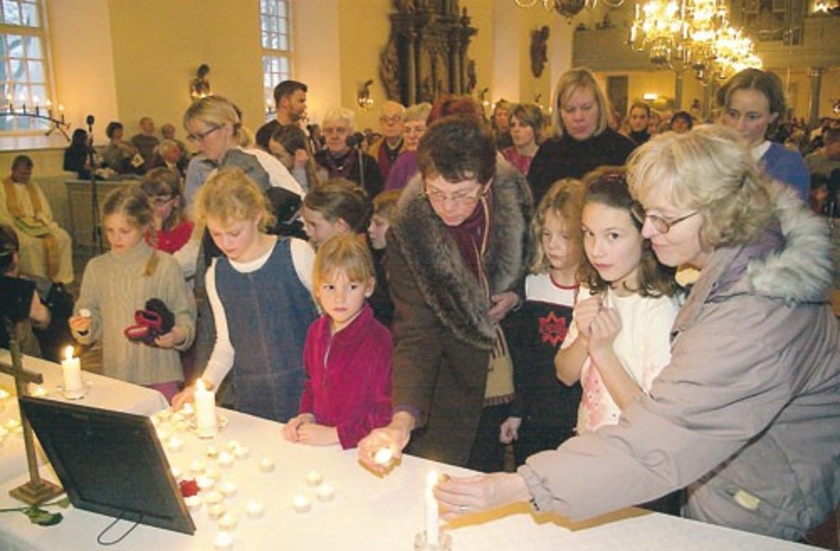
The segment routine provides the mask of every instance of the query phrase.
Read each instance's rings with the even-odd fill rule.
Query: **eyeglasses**
[[[395,124],[403,121],[403,117],[399,115],[395,115],[393,116],[381,116],[379,120],[383,123],[390,124]]]
[[[681,217],[670,219],[654,214],[639,212],[634,209],[632,211],[633,216],[640,224],[644,225],[645,221],[648,220],[656,231],[661,234],[667,234],[673,226],[698,214],[700,211],[695,211]]]
[[[457,205],[465,205],[474,204],[478,202],[480,198],[486,194],[487,190],[487,186],[481,186],[472,191],[463,191],[448,195],[437,189],[426,186],[423,193],[432,204],[442,205],[449,201]]]
[[[202,142],[211,134],[221,128],[219,126],[215,126],[202,133],[190,134],[187,135],[187,139],[193,143]]]

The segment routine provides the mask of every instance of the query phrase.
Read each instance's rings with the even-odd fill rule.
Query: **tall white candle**
[[[211,437],[216,435],[216,429],[215,392],[206,388],[202,380],[200,378],[196,384],[196,391],[194,396],[196,416],[196,430],[199,437]]]
[[[84,388],[81,374],[80,359],[73,356],[73,346],[68,346],[65,350],[65,359],[61,361],[64,385],[64,391],[67,398],[78,398],[82,396],[84,392]]]
[[[430,546],[435,546],[439,544],[439,513],[438,504],[433,494],[433,490],[438,480],[438,475],[434,470],[427,475],[425,491],[425,523],[426,543]]]

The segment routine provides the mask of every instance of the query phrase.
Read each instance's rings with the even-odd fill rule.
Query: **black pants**
[[[496,405],[483,408],[478,429],[466,467],[475,470],[489,473],[502,471],[504,466],[505,445],[499,441],[500,426],[509,416],[510,404]]]

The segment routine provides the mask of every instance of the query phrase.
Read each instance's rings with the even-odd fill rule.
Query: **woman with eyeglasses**
[[[484,471],[501,469],[504,449],[498,438],[499,425],[506,419],[513,396],[511,364],[498,352],[503,338],[497,324],[518,304],[523,293],[529,223],[532,207],[530,192],[522,175],[506,163],[498,165],[494,141],[485,124],[473,118],[448,116],[431,125],[419,144],[418,159],[420,174],[404,188],[388,233],[385,265],[395,312],[392,328],[395,346],[392,358],[394,413],[389,426],[372,431],[359,445],[360,461],[381,473],[393,464],[382,460],[382,452],[398,458],[404,449],[413,454]]]
[[[580,178],[600,166],[623,166],[636,145],[628,138],[611,129],[609,125],[612,108],[600,86],[591,72],[584,68],[577,68],[566,72],[559,79],[556,86],[553,120],[556,136],[544,142],[532,160],[527,176],[532,188],[535,202],[539,202],[554,182],[564,178]]]
[[[220,96],[207,96],[193,103],[184,114],[183,124],[188,134],[187,139],[195,144],[197,151],[221,167],[238,167],[265,192],[271,187],[282,187],[302,197],[305,192],[282,163],[268,153],[259,149],[244,149],[239,145],[245,134],[238,108],[230,101]]]
[[[530,501],[537,510],[550,510],[573,519],[587,518],[655,498],[682,487],[688,487],[684,517],[790,540],[806,541],[808,532],[832,517],[840,496],[840,337],[828,298],[833,272],[828,226],[806,208],[791,189],[762,175],[748,147],[733,130],[706,124],[686,134],[664,133],[638,148],[627,168],[632,194],[644,207],[643,233],[661,262],[669,266],[692,265],[701,271],[672,328],[671,359],[646,394],[637,395],[623,410],[619,424],[568,440],[556,450],[532,455],[516,474],[496,474],[453,479],[438,486],[436,494],[450,516],[492,508],[513,501]]]

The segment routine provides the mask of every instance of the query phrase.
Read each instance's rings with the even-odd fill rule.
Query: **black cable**
[[[121,512],[119,516],[100,533],[97,537],[97,544],[104,546],[109,546],[117,544],[124,540],[142,521],[144,515],[141,514],[139,519],[123,534],[118,539],[111,541],[103,541],[103,537],[121,520],[123,519],[124,512]]]

